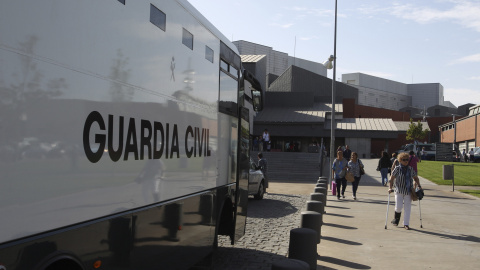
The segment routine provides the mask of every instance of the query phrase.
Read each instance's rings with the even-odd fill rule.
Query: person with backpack
[[[408,165],[409,161],[410,161],[409,154],[405,153],[400,153],[398,156],[398,160],[400,164],[393,169],[390,181],[388,193],[395,192],[395,216],[391,223],[395,226],[398,226],[401,215],[403,207],[405,211],[404,216],[404,220],[403,224],[405,229],[408,230],[410,229],[409,224],[411,209],[411,202],[412,200],[411,193],[415,191],[415,186],[421,189],[421,184],[420,186],[419,179],[415,171],[412,167]]]
[[[347,181],[345,177],[348,167],[348,162],[343,156],[343,151],[339,150],[338,152],[337,150],[337,157],[334,161],[332,165],[332,180],[335,180],[336,186],[337,197],[338,201],[340,198],[340,194],[344,199],[346,195],[344,195],[347,183]],[[340,193],[340,184],[342,187],[341,194]]]

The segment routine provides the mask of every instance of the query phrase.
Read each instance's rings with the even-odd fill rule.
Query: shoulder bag
[[[351,183],[355,181],[354,176],[355,175],[351,172],[347,172],[345,176],[346,180]]]
[[[363,166],[363,162],[362,164],[359,158],[358,160],[360,169],[360,175],[364,175],[365,173]]]

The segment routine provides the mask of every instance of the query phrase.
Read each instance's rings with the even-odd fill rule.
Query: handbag
[[[412,201],[417,201],[418,199],[418,197],[414,187],[411,187],[411,193],[410,191],[411,195]]]
[[[355,181],[354,174],[351,172],[347,172],[345,176],[346,180],[351,183]]]
[[[360,166],[359,165],[360,169],[360,175],[364,175],[365,173],[364,168]],[[360,160],[361,159],[358,159],[358,163],[363,166],[363,165]]]

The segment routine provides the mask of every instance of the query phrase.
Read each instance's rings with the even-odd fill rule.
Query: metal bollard
[[[323,183],[318,183],[317,182],[316,187],[320,187],[327,188],[328,187],[328,183],[321,182]]]
[[[327,179],[328,181],[328,177],[324,176],[319,177],[319,181],[321,179]]]
[[[328,179],[319,179],[318,178],[317,183],[321,183],[324,182],[328,183]]]
[[[306,262],[301,260],[293,259],[285,259],[280,261],[274,262],[272,264],[271,270],[309,270],[310,268],[309,264]]]
[[[317,234],[315,238],[316,239],[316,243],[319,244],[320,242],[321,234],[322,218],[322,214],[312,211],[302,211],[301,214],[301,222],[300,227],[303,228],[308,228],[314,230]]]
[[[295,259],[307,262],[312,270],[316,269],[317,253],[317,246],[315,242],[315,238],[317,233],[313,230],[308,228],[297,228],[290,230],[290,235],[289,252],[288,259]]]
[[[311,193],[310,196],[310,200],[315,201],[319,201],[323,202],[325,197],[325,194],[321,193]]]
[[[323,202],[319,201],[307,201],[307,206],[306,210],[309,211],[313,211],[322,214],[322,225],[323,223],[323,214],[325,213],[324,209],[324,205]]]
[[[320,193],[327,194],[327,189],[324,187],[316,187],[314,190],[315,193]]]
[[[320,193],[320,192],[311,193],[310,198],[312,200],[322,201],[324,204],[325,207],[327,204],[327,192],[325,189],[325,191]],[[313,195],[315,194],[323,194],[321,195]]]

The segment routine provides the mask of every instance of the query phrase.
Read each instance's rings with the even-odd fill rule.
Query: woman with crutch
[[[409,225],[411,208],[411,193],[416,191],[413,185],[413,180],[416,186],[421,189],[420,183],[416,173],[412,167],[408,166],[409,158],[409,154],[405,153],[400,153],[398,156],[398,160],[400,165],[395,167],[391,174],[388,193],[395,191],[395,216],[392,222],[393,225],[398,226],[400,220],[401,214],[403,207],[405,210],[404,217],[404,221],[403,223],[406,230],[410,229]],[[393,191],[393,185],[395,185],[395,189]]]

